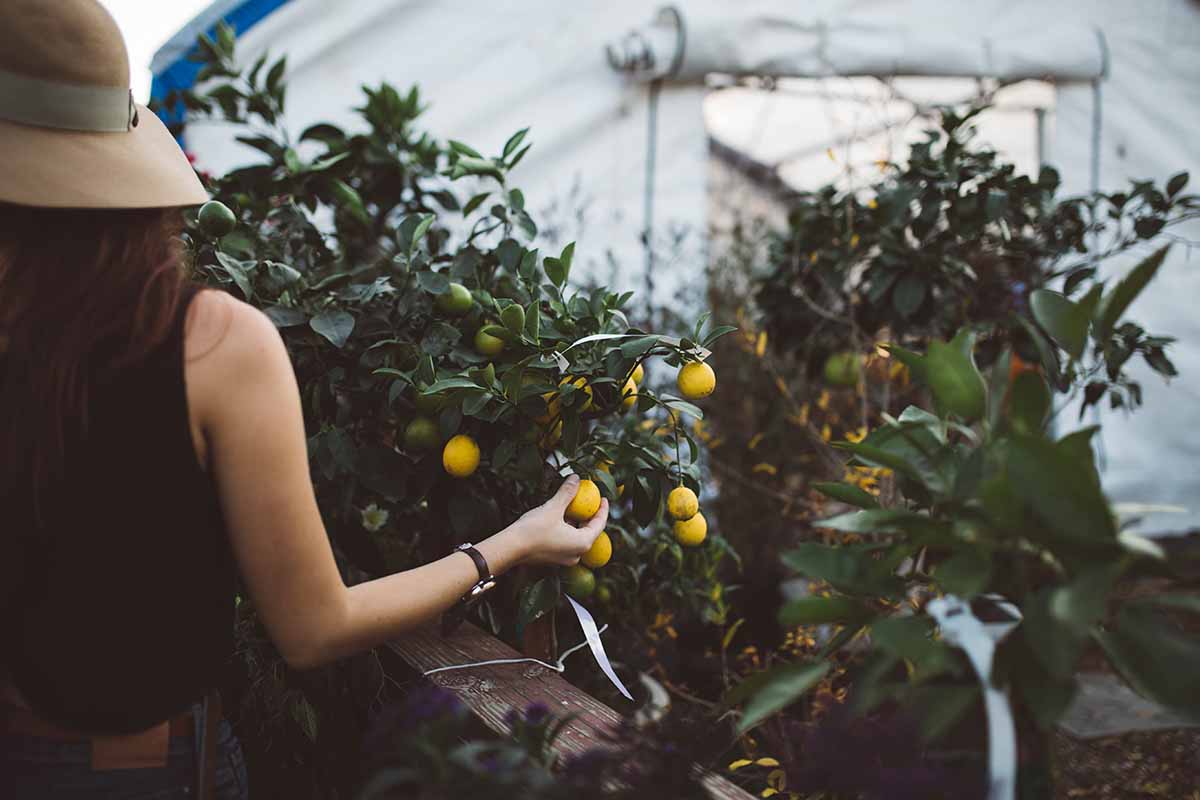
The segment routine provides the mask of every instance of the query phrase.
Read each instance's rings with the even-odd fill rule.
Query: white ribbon
[[[989,730],[989,783],[988,800],[1013,800],[1015,796],[1017,756],[1015,726],[1007,694],[993,685],[991,680],[996,646],[1020,623],[1022,615],[1016,606],[998,595],[984,595],[1010,616],[1013,620],[999,623],[982,623],[972,612],[968,603],[954,594],[932,599],[927,605],[927,611],[938,623],[945,641],[964,650],[977,675],[983,691]]]
[[[557,365],[561,371],[568,371],[570,364],[564,354],[577,346],[597,341],[633,338],[644,338],[655,334],[596,334],[583,337],[575,341],[562,351],[553,351],[548,355]],[[711,350],[698,345],[684,351],[700,360],[706,360],[711,354]],[[680,346],[682,342],[680,338],[659,335],[655,337],[660,341],[675,346]]]
[[[633,697],[614,671],[604,649],[597,626],[594,619],[588,610],[567,595],[568,600],[578,619],[592,653],[603,672],[623,696],[632,701]]]

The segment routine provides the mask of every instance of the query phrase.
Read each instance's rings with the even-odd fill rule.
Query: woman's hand
[[[526,562],[567,566],[576,564],[593,543],[607,522],[609,506],[607,499],[603,499],[597,513],[584,527],[578,528],[565,521],[565,512],[580,484],[580,477],[573,475],[566,479],[554,496],[544,504],[525,513],[512,527],[522,541]]]

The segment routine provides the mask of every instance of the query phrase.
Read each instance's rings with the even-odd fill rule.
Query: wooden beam
[[[616,711],[568,683],[560,674],[531,662],[474,667],[437,673],[427,677],[431,682],[452,692],[490,729],[501,734],[508,734],[505,718],[511,709],[521,710],[532,703],[542,703],[558,716],[576,715],[564,728],[554,744],[555,751],[562,755],[579,754],[599,746],[606,746],[606,735],[619,725],[622,718]],[[443,637],[433,628],[424,629],[387,644],[388,648],[410,666],[422,673],[436,668],[488,660],[521,658],[522,654],[470,623],[465,623],[451,637]],[[712,773],[702,772],[702,782],[713,800],[751,800],[752,796],[729,781]]]

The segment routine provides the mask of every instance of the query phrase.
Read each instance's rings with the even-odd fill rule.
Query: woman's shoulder
[[[245,365],[238,362],[253,361],[274,355],[282,345],[277,329],[268,317],[256,308],[221,290],[206,289],[198,292],[189,306],[184,329],[184,350],[185,362],[219,362],[232,366]]]

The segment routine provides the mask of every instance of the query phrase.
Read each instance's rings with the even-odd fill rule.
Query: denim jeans
[[[170,739],[167,765],[163,767],[93,771],[91,767],[91,746],[87,743],[61,742],[25,736],[7,735],[0,739],[0,796],[17,800],[73,800],[77,798],[104,798],[114,800],[171,800],[194,797],[196,774],[196,746],[192,736],[174,736]],[[240,745],[227,721],[219,723],[214,795],[217,800],[248,800],[246,769]]]

